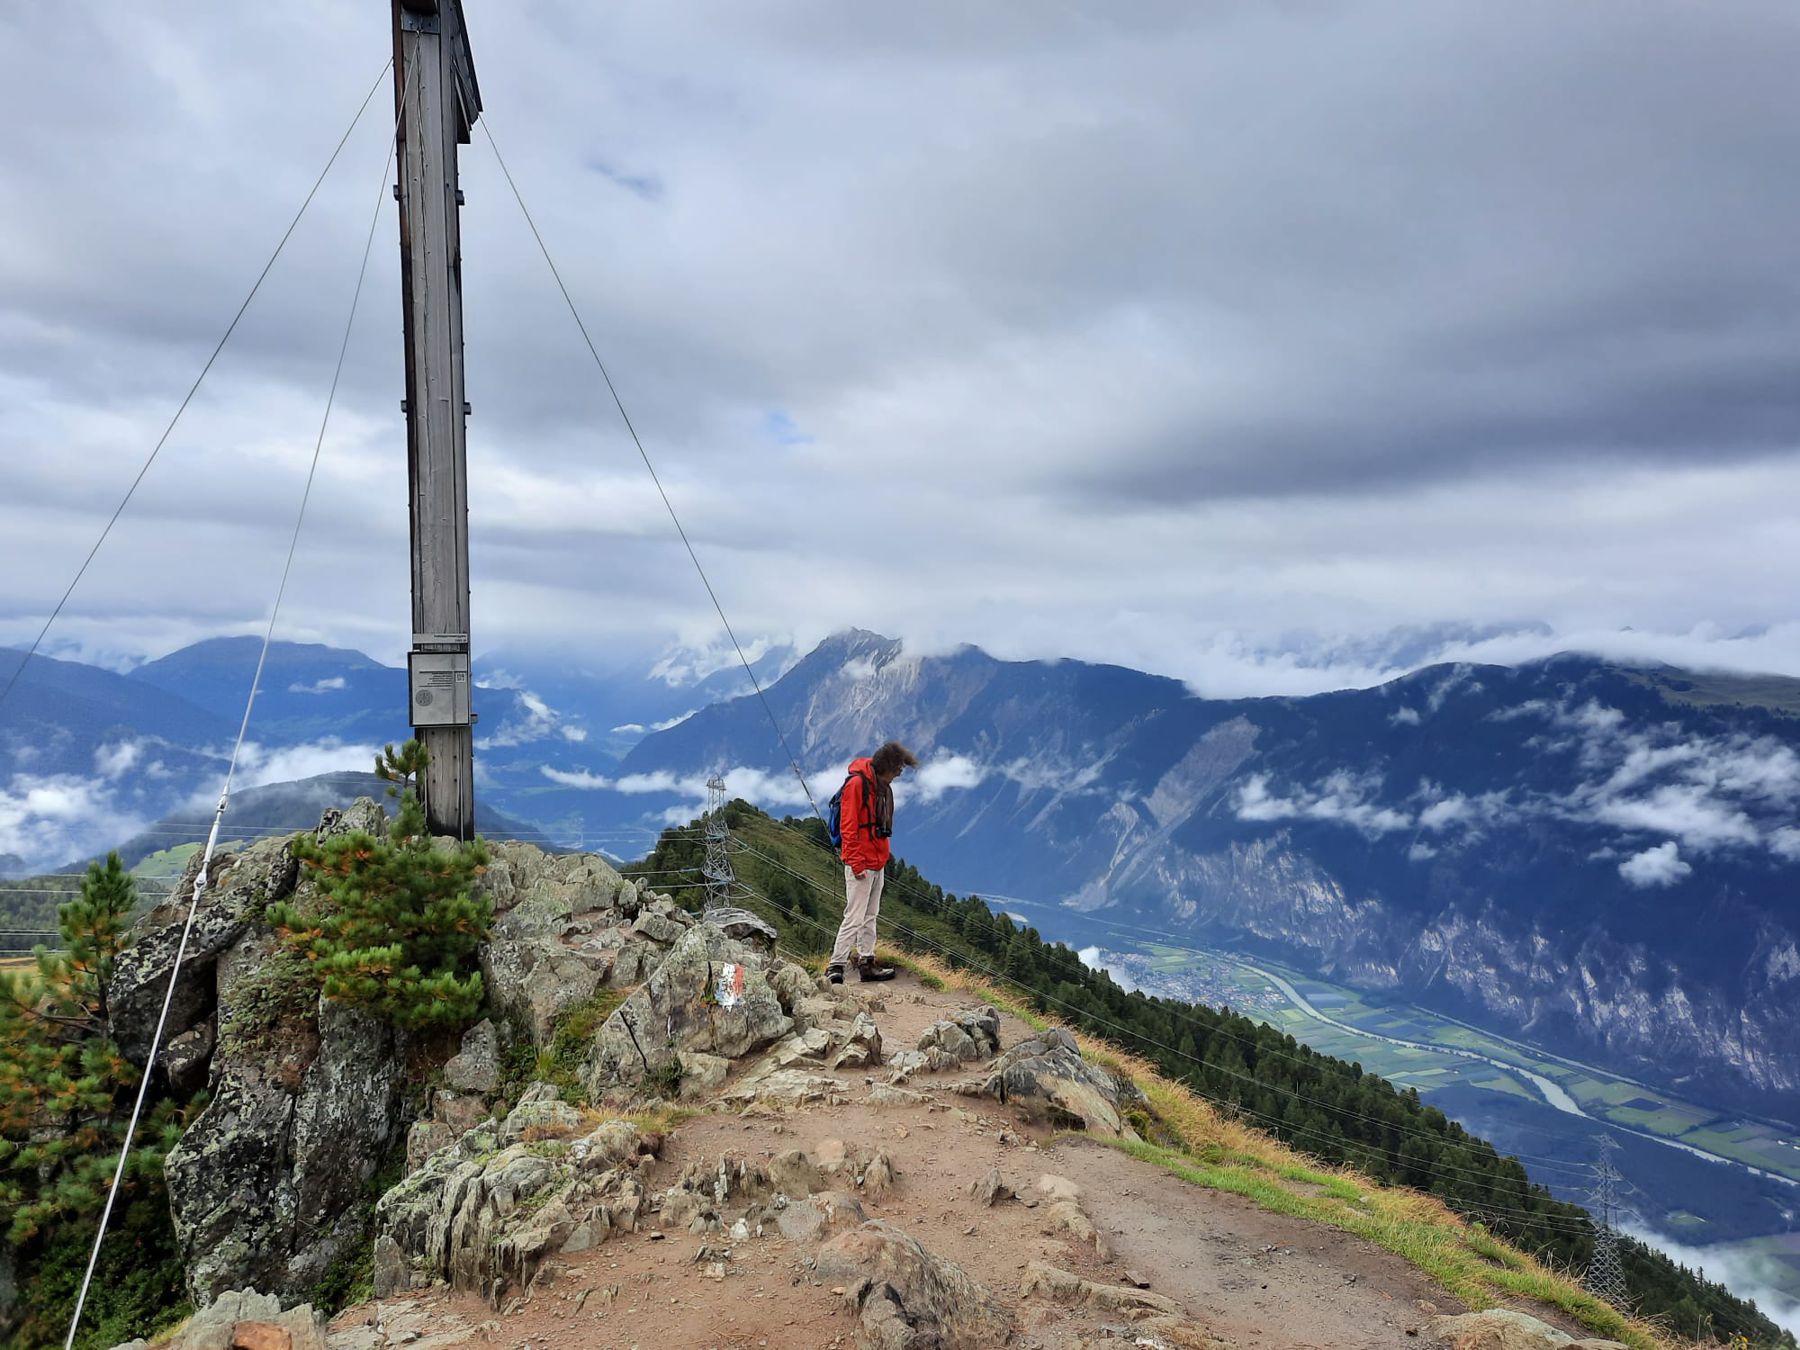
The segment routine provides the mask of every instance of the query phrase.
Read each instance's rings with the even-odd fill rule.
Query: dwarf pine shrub
[[[368,1010],[403,1028],[458,1026],[475,1019],[483,999],[483,983],[471,960],[492,928],[492,902],[472,894],[475,881],[490,860],[485,844],[432,839],[414,784],[427,759],[418,741],[409,741],[397,751],[390,744],[376,760],[376,772],[396,785],[388,791],[399,800],[398,812],[382,836],[359,830],[321,842],[303,834],[291,846],[305,873],[315,884],[317,893],[270,906],[267,917],[303,959],[327,999]]]

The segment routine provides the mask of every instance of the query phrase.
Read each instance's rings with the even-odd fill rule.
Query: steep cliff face
[[[1739,984],[1708,984],[1673,953],[1658,954],[1643,942],[1625,945],[1598,927],[1575,933],[1519,923],[1498,903],[1441,910],[1424,921],[1379,898],[1355,894],[1280,836],[1194,857],[1177,849],[1133,857],[1131,875],[1096,915],[1129,914],[1137,937],[1147,925],[1217,941],[1245,940],[1323,976],[1364,989],[1390,992],[1587,1059],[1619,1066],[1660,1081],[1781,1095],[1800,1088],[1800,987],[1792,970],[1792,938],[1763,930],[1760,953]]]
[[[1800,681],[1703,676],[1565,657],[1521,667],[1436,666],[1379,688],[1298,699],[1206,700],[1171,681],[1111,667],[996,661],[975,650],[919,658],[872,634],[845,634],[821,646],[770,691],[770,702],[822,797],[844,761],[890,735],[904,738],[927,762],[902,788],[898,851],[957,888],[1063,906],[1031,913],[1046,935],[1086,940],[1113,924],[1120,944],[1154,933],[1250,940],[1305,967],[1365,988],[1389,990],[1638,1075],[1753,1100],[1800,1089],[1800,892],[1791,884],[1800,842]],[[718,762],[757,770],[776,792],[789,770],[754,699],[712,706],[633,751],[627,771],[689,773]],[[667,803],[642,797],[619,803],[621,821]]]

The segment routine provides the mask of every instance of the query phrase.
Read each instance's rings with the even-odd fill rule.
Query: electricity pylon
[[[738,883],[730,860],[733,844],[724,813],[726,783],[716,772],[707,782],[708,794],[704,828],[705,858],[702,869],[706,889],[705,914],[709,916],[740,904],[747,893]]]
[[[1584,1280],[1585,1288],[1618,1309],[1625,1306],[1628,1292],[1620,1258],[1615,1217],[1618,1209],[1617,1186],[1622,1178],[1613,1163],[1612,1155],[1619,1145],[1608,1133],[1595,1136],[1600,1155],[1595,1167],[1595,1184],[1589,1195],[1590,1212],[1595,1230],[1593,1253]]]

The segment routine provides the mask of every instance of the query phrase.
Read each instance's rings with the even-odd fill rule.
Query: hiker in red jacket
[[[876,924],[889,856],[894,809],[891,785],[906,768],[918,765],[915,756],[899,742],[888,741],[871,756],[852,760],[840,798],[841,856],[845,869],[847,898],[844,918],[838,931],[827,972],[831,983],[842,983],[850,954],[855,950],[861,981],[892,980],[896,970],[875,965]]]

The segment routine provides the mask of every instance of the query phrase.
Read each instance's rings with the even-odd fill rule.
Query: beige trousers
[[[852,868],[846,864],[844,869],[847,895],[844,917],[837,935],[831,958],[832,965],[847,965],[853,949],[859,956],[873,957],[875,951],[877,919],[885,877],[885,869],[876,868],[865,871],[861,878],[856,877]]]

